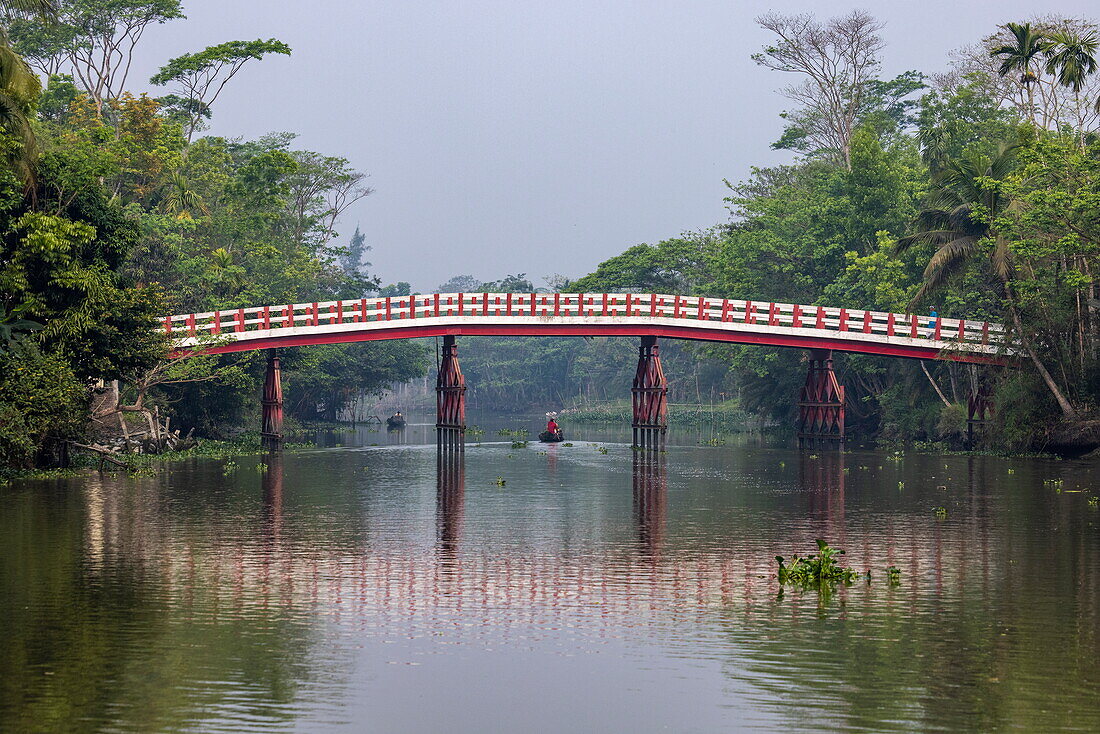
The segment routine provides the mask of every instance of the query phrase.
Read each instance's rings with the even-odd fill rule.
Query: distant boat
[[[538,435],[540,442],[551,443],[562,442],[564,439],[564,433],[560,430],[556,432],[544,431]]]
[[[399,430],[406,427],[406,420],[404,416],[398,415],[393,415],[386,419],[387,429],[390,430]]]

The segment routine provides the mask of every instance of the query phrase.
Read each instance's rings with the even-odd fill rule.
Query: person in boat
[[[392,428],[401,427],[406,424],[406,420],[400,411],[394,412],[396,413],[387,419],[387,425]]]
[[[560,432],[560,429],[554,418],[555,417],[550,417],[547,423],[546,431],[552,434],[556,434]]]

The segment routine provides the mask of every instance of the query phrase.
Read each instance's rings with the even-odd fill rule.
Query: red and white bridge
[[[644,338],[634,387],[636,428],[664,428],[667,413],[666,386],[656,346],[657,337],[811,349],[810,372],[800,400],[802,415],[801,435],[843,437],[843,390],[832,371],[832,350],[913,359],[944,359],[973,363],[1002,363],[1012,351],[1003,325],[988,322],[820,306],[646,293],[452,293],[264,306],[170,316],[162,321],[177,354],[238,352],[282,347],[441,336],[445,338],[439,386],[439,427],[460,430],[464,422],[464,382],[457,363],[456,335],[530,336],[612,336]],[[281,394],[278,383],[278,357],[272,352],[265,398],[265,417],[278,402],[278,422],[281,426]],[[282,433],[265,418],[265,434]]]

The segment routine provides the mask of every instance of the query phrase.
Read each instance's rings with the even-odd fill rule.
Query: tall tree
[[[189,143],[204,118],[209,117],[210,110],[230,80],[237,75],[248,61],[262,59],[265,55],[274,54],[291,55],[291,48],[286,44],[274,38],[266,40],[258,39],[251,41],[231,41],[208,47],[196,53],[188,53],[172,59],[150,78],[150,83],[160,86],[174,83],[182,101],[177,104],[177,108],[185,113],[185,134]]]
[[[846,16],[833,18],[822,24],[809,14],[787,15],[772,13],[757,18],[757,23],[777,36],[778,42],[752,57],[755,62],[767,68],[804,77],[803,82],[784,87],[782,94],[802,107],[799,111],[788,113],[789,118],[814,145],[851,170],[850,142],[866,97],[868,84],[875,76],[880,64],[879,56],[884,44],[879,34],[883,25],[865,11],[854,11]]]
[[[1038,65],[1040,56],[1046,54],[1050,47],[1050,43],[1041,33],[1034,31],[1030,23],[1017,24],[1009,22],[1004,27],[1012,36],[1012,42],[998,46],[990,51],[990,55],[1001,59],[998,72],[1002,77],[1019,72],[1019,81],[1027,91],[1028,97],[1029,114],[1034,118],[1034,84],[1038,78],[1032,67]]]
[[[57,0],[56,12],[51,19],[33,18],[16,18],[8,26],[16,50],[47,76],[62,73],[69,73],[77,80],[93,101],[98,114],[104,114],[107,105],[125,91],[135,49],[150,26],[185,17],[179,0]]]

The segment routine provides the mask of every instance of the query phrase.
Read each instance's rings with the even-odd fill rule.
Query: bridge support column
[[[635,448],[648,449],[659,448],[663,446],[668,423],[668,404],[667,400],[668,384],[661,365],[656,336],[643,336],[639,350],[639,358],[635,377],[632,384],[633,430],[633,444]]]
[[[968,397],[967,404],[968,413],[967,424],[967,448],[972,450],[975,446],[975,436],[981,434],[992,411],[992,403],[988,385],[979,380],[977,384]]]
[[[437,445],[441,450],[452,451],[462,451],[464,447],[465,417],[465,398],[466,384],[459,365],[455,335],[445,335],[437,380]]]
[[[264,449],[276,449],[281,448],[284,438],[283,433],[283,395],[281,387],[281,370],[278,349],[267,349],[267,366],[262,398],[262,414],[261,441]]]
[[[845,391],[836,378],[831,350],[816,350],[810,350],[808,371],[805,384],[800,390],[798,435],[800,447],[831,446],[841,446],[845,438],[844,415],[845,411],[844,402]]]

